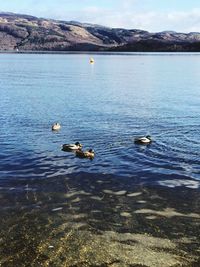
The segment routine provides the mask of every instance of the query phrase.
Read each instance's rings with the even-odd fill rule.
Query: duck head
[[[74,144],[80,148],[82,148],[82,144],[79,142],[77,142]]]
[[[151,136],[149,135],[147,135],[146,138],[150,140],[152,140]]]

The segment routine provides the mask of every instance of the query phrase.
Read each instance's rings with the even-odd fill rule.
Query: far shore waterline
[[[88,55],[86,54],[93,55],[168,55],[166,56],[173,55],[189,55],[187,56],[194,55],[200,55],[200,52],[160,52],[162,51],[156,52],[147,52],[143,51],[139,52],[129,52],[123,51],[125,52],[119,51],[120,52],[114,51],[41,51],[25,50],[19,51],[7,50],[0,50],[0,54],[64,54],[68,55],[79,54]]]

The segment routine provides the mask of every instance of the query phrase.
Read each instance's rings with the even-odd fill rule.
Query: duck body
[[[78,142],[74,143],[76,144],[64,144],[62,145],[62,149],[63,151],[67,151],[80,150],[82,148],[82,144],[81,144]]]
[[[150,144],[152,141],[151,135],[150,137],[149,135],[147,136],[135,138],[134,142],[137,144],[141,144],[146,145]]]
[[[80,149],[76,151],[76,156],[82,158],[86,158],[93,159],[95,155],[94,150],[90,149],[86,151],[83,151]]]
[[[54,123],[52,126],[52,131],[57,131],[61,129],[61,125],[58,123]]]

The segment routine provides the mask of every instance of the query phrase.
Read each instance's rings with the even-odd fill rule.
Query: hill
[[[138,51],[145,52],[168,51],[181,52],[200,51],[200,33],[179,33],[171,31],[168,31],[156,33],[151,33],[147,31],[139,30],[135,29],[131,30],[118,28],[111,28],[93,24],[81,23],[73,21],[62,21],[39,18],[33,16],[8,13],[0,13],[0,51],[13,51],[17,50],[22,51]]]

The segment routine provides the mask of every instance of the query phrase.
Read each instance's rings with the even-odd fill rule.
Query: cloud
[[[168,14],[167,13],[167,17],[165,23],[168,23],[172,28],[175,24],[175,26],[178,30],[187,32],[194,31],[200,31],[200,9],[195,9],[185,12],[172,12]]]
[[[8,1],[4,1],[0,0],[2,10],[33,15],[40,17],[57,19],[62,20],[76,20],[82,22],[87,22],[113,27],[133,29],[142,29],[154,32],[168,30],[172,30],[180,32],[200,31],[200,8],[194,8],[195,4],[198,0],[193,0],[193,5],[192,3],[189,10],[187,1],[187,9],[185,0],[183,1],[181,6],[178,0],[174,4],[174,0],[163,0],[162,3],[154,0],[115,0],[115,2],[112,0],[108,1],[104,0],[97,2],[97,0],[86,0],[76,1],[80,3],[76,5],[74,0],[60,0],[58,5],[54,0],[46,0],[42,1],[38,0],[21,0],[19,5],[17,5]]]
[[[200,31],[200,9],[195,9],[183,12],[182,11],[162,12],[149,11],[143,12],[139,12],[125,8],[121,10],[113,10],[94,7],[84,8],[83,12],[82,12],[76,16],[77,19],[86,22],[94,23],[103,25],[111,27],[119,27],[135,29],[135,28],[147,30],[154,32],[168,30],[172,30],[182,32]]]

